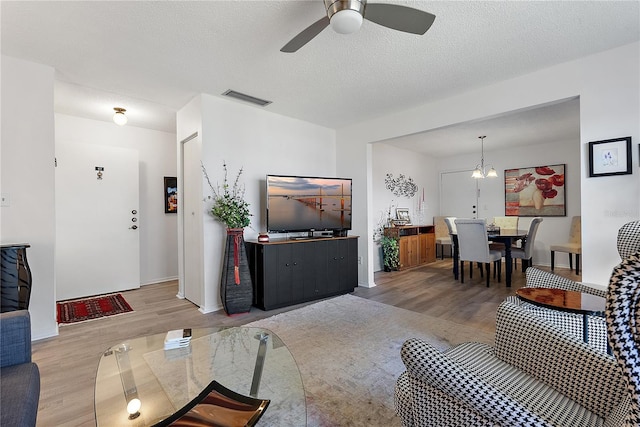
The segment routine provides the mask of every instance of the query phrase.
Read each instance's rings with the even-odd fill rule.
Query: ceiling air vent
[[[255,104],[263,107],[273,102],[261,99],[248,95],[232,90],[226,90],[222,95],[237,99],[243,101]]]

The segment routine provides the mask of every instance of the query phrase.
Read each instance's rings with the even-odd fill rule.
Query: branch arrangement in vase
[[[240,169],[232,185],[229,185],[228,178],[228,171],[226,162],[223,162],[224,178],[222,186],[218,184],[214,187],[203,164],[201,163],[203,173],[212,191],[213,195],[207,197],[208,200],[213,200],[213,204],[210,210],[210,214],[229,228],[244,228],[249,226],[251,214],[249,210],[249,203],[244,199],[245,189],[245,185],[240,183],[240,178],[244,168]]]

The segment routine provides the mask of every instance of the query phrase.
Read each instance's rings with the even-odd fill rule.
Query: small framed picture
[[[409,214],[409,209],[407,208],[396,208],[396,216],[397,220],[402,221],[405,225],[409,225],[411,222]]]
[[[177,177],[164,177],[164,201],[165,213],[177,213],[178,208],[177,181]]]
[[[631,165],[632,165],[631,144],[631,137],[618,138],[606,140],[589,142],[589,177],[596,177],[618,175],[632,174]]]

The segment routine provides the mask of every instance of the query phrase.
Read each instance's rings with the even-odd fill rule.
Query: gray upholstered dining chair
[[[446,217],[445,216],[444,221],[448,229],[449,234],[451,237],[451,235],[456,233],[456,227],[455,223],[456,217]]]
[[[454,236],[453,236],[456,232],[456,227],[455,223],[456,217],[444,217],[444,221],[447,227],[451,241],[451,247],[452,255],[457,249],[455,242]],[[457,275],[457,267],[454,262],[453,269],[453,273],[456,280],[458,279]]]
[[[581,216],[574,216],[572,219],[568,241],[564,243],[550,245],[551,257],[551,270],[554,271],[555,261],[555,252],[568,252],[570,269],[573,269],[573,254],[576,254],[576,266],[575,271],[577,275],[580,270],[581,238]]]
[[[464,281],[464,261],[470,261],[470,278],[472,277],[473,267],[473,262],[483,263],[487,273],[486,280],[486,286],[489,287],[491,264],[492,262],[498,273],[498,281],[500,281],[501,275],[501,263],[502,255],[500,251],[490,250],[487,235],[486,223],[484,219],[456,219],[455,222],[457,232],[460,268],[460,277],[462,284]]]
[[[522,259],[522,271],[524,272],[532,263],[533,254],[535,239],[539,225],[544,220],[540,217],[536,217],[531,220],[528,233],[525,241],[523,247],[512,247],[511,252],[511,257],[514,259]],[[505,255],[505,250],[501,251],[503,258]]]

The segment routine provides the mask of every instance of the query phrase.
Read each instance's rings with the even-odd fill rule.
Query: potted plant
[[[400,264],[399,255],[399,243],[397,238],[383,235],[380,239],[379,242],[382,248],[383,254],[383,263],[385,271],[397,270]]]
[[[211,189],[212,194],[206,198],[214,201],[210,211],[211,215],[226,225],[228,229],[234,229],[247,227],[250,223],[250,216],[249,205],[244,199],[245,187],[239,181],[244,169],[240,169],[232,186],[230,187],[228,181],[228,171],[226,163],[223,162],[224,178],[223,185],[214,187],[210,180],[204,165],[202,165],[202,169],[207,182]]]
[[[209,213],[219,221],[225,224],[227,228],[227,236],[220,288],[220,294],[224,309],[228,315],[249,312],[253,301],[253,289],[243,237],[244,228],[250,225],[250,218],[249,203],[244,199],[245,187],[240,184],[240,178],[244,169],[240,169],[232,185],[229,185],[227,164],[223,162],[224,178],[222,186],[218,185],[214,187],[210,180],[205,167],[202,165],[203,173],[213,194],[206,198],[214,201]]]
[[[385,228],[391,226],[391,215],[392,205],[390,205],[386,214],[386,219],[385,217],[385,213],[381,213],[381,216],[373,232],[373,240],[381,247],[382,251],[383,269],[386,271],[397,270],[400,264],[399,259],[399,242],[397,238],[385,235]]]

